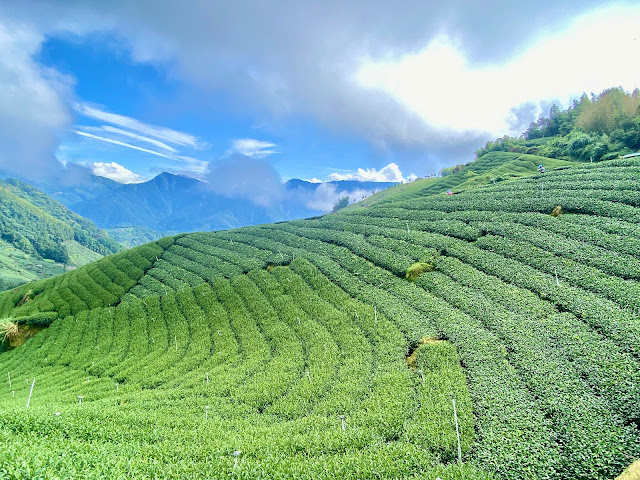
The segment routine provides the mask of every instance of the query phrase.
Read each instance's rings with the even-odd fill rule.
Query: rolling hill
[[[0,316],[4,317],[5,352],[0,354],[0,371],[9,373],[0,398],[0,471],[10,478],[52,477],[227,478],[273,478],[614,479],[640,454],[640,160],[628,159],[586,164],[559,164],[542,175],[497,181],[446,196],[432,180],[384,197],[372,204],[317,218],[217,232],[181,234],[119,253],[60,276],[25,285],[0,294]],[[501,156],[504,161],[536,164],[537,159]],[[19,346],[20,341],[46,325],[51,325]]]
[[[118,251],[121,247],[103,231],[99,230],[93,223],[75,214],[53,199],[30,185],[14,179],[0,180],[0,262],[2,266],[0,278],[0,289],[5,289],[25,282],[64,272],[65,265],[72,267],[80,266],[98,259],[105,255]]]
[[[506,180],[526,177],[538,174],[538,165],[543,164],[547,170],[560,169],[577,164],[574,161],[544,157],[536,155],[508,152],[489,152],[474,161],[462,166],[454,173],[439,177],[432,177],[394,186],[362,201],[348,206],[346,211],[353,211],[379,203],[407,200],[414,196],[421,197],[430,194],[438,194],[448,192],[457,193],[467,189],[492,184]]]

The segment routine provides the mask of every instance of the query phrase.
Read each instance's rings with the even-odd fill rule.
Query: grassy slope
[[[75,214],[56,201],[28,184],[15,180],[2,180],[0,184],[0,198],[2,206],[0,210],[0,232],[4,239],[0,244],[0,256],[2,260],[2,268],[0,272],[0,288],[7,288],[25,282],[47,277],[63,272],[63,265],[51,266],[51,251],[64,250],[69,256],[69,267],[81,266],[120,249],[119,245],[104,232],[96,228],[93,223]],[[53,260],[60,260],[57,255]],[[43,268],[35,267],[42,264]]]
[[[147,243],[154,240],[161,238],[163,234],[144,227],[121,227],[119,228],[112,228],[106,229],[109,235],[117,241],[121,245],[126,248],[130,248]]]
[[[516,178],[538,175],[538,165],[543,164],[546,170],[551,170],[577,164],[573,162],[526,154],[502,152],[491,152],[465,166],[461,171],[444,177],[420,179],[410,183],[395,186],[378,193],[360,202],[351,205],[344,211],[354,211],[363,207],[368,207],[380,203],[401,201],[414,197],[443,193],[450,189],[455,193],[468,189]]]
[[[43,260],[32,256],[4,241],[0,239],[0,283],[0,291],[15,287],[24,283],[57,275],[63,273],[64,266],[56,263],[52,260]]]
[[[640,227],[639,161],[630,160],[577,166],[527,178],[501,181],[450,196],[430,196],[432,184],[423,185],[422,194],[407,189],[369,209],[362,208],[313,219],[213,233],[196,233],[168,239],[123,254],[144,264],[114,288],[105,277],[111,269],[99,263],[0,296],[1,315],[18,317],[55,309],[62,318],[22,347],[0,355],[0,370],[42,382],[31,411],[23,411],[29,384],[18,383],[16,397],[0,396],[0,444],[9,457],[0,467],[11,468],[21,457],[29,468],[56,473],[79,465],[103,475],[129,475],[223,477],[232,473],[247,478],[301,476],[359,478],[382,476],[458,478],[447,391],[464,400],[461,376],[454,367],[462,363],[473,408],[473,428],[463,435],[465,464],[503,478],[606,479],[619,474],[634,456],[640,456]],[[425,337],[446,339],[454,350],[420,359]],[[434,262],[436,268],[410,283],[403,278],[407,267],[420,260]],[[417,346],[419,369],[400,368],[405,354]],[[124,467],[115,459],[123,448],[134,454]],[[241,466],[234,470],[231,452],[242,449]],[[348,431],[342,436],[338,415],[347,413]],[[559,204],[566,213],[556,219],[548,214]],[[87,296],[87,278],[100,279]],[[483,472],[467,470],[466,478],[483,478]],[[213,422],[201,422],[207,404]],[[16,307],[31,289],[34,299]],[[51,421],[54,410],[63,412],[60,420]],[[461,413],[470,412],[462,399]]]

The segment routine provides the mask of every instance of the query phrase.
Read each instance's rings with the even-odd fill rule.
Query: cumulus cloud
[[[43,39],[42,34],[27,24],[7,21],[0,16],[0,96],[0,169],[11,174],[31,179],[38,178],[62,167],[53,154],[58,141],[58,137],[70,124],[70,115],[64,103],[64,97],[68,92],[70,80],[51,70],[44,69],[34,62],[33,56],[37,51]]]
[[[277,144],[268,141],[264,141],[248,138],[243,138],[241,139],[234,139],[232,142],[231,152],[254,158],[264,158],[268,156],[279,152],[275,148]]]
[[[119,164],[115,162],[108,163],[102,162],[96,162],[90,165],[94,175],[108,178],[120,183],[127,184],[143,182],[147,180],[143,178]]]
[[[357,172],[353,173],[339,173],[335,172],[328,175],[328,181],[344,181],[349,180],[373,182],[392,182],[403,183],[407,180],[403,176],[401,171],[396,163],[391,163],[379,170],[372,168],[366,169],[358,168]],[[417,178],[413,173],[409,177]]]
[[[304,180],[310,183],[323,183],[322,180],[318,179],[314,177],[314,178]]]
[[[412,173],[406,177],[406,182],[412,182],[418,179],[419,177],[413,173]]]
[[[522,124],[518,116],[525,113],[531,122],[543,113],[541,104],[556,99],[567,105],[570,98],[578,96],[587,88],[597,92],[619,84],[632,91],[640,75],[640,66],[635,62],[628,63],[629,49],[638,53],[637,28],[640,21],[640,8],[590,12],[575,19],[567,29],[541,38],[514,56],[497,63],[481,64],[474,63],[459,40],[448,35],[440,35],[418,52],[389,60],[364,62],[355,79],[362,87],[387,93],[435,129],[463,134],[467,132],[486,132],[488,136],[497,137],[506,134],[519,135]],[[549,74],[533,75],[532,66],[537,66]],[[534,111],[518,108],[525,105],[535,105]],[[597,68],[592,67],[597,58]]]
[[[3,82],[0,119],[1,143],[19,137],[3,156],[31,158],[55,139],[55,134],[69,119],[55,89],[31,59],[45,35],[71,32],[81,35],[94,31],[108,31],[129,43],[133,61],[152,63],[194,88],[195,95],[214,93],[232,99],[234,106],[261,117],[257,120],[276,129],[286,119],[303,118],[340,133],[347,131],[369,141],[378,152],[401,152],[410,149],[427,151],[421,158],[433,165],[469,160],[475,148],[494,136],[516,130],[542,112],[545,103],[616,85],[632,89],[639,78],[637,62],[628,60],[639,56],[639,42],[629,36],[637,32],[638,8],[631,4],[614,17],[592,12],[603,3],[596,0],[538,0],[534,2],[455,0],[444,2],[408,0],[400,8],[389,0],[301,2],[294,0],[251,3],[252,15],[246,15],[246,5],[241,2],[176,2],[172,0],[90,2],[58,2],[28,0],[5,3],[0,9],[11,14],[13,30],[0,39],[0,78]],[[138,123],[133,119],[82,103],[77,110],[96,120],[155,139],[171,146],[202,147],[194,136]],[[403,159],[402,168],[415,168],[418,161]],[[14,122],[23,112],[28,121]],[[17,96],[11,86],[20,90]]]

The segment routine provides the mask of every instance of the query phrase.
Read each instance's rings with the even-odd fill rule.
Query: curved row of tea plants
[[[0,416],[0,443],[19,442],[8,450],[15,461],[21,446],[28,455],[25,465],[35,469],[38,448],[51,463],[55,444],[35,440],[48,428],[68,441],[75,461],[112,474],[127,468],[105,453],[105,462],[96,468],[88,454],[90,446],[129,441],[139,461],[129,460],[133,472],[143,476],[175,476],[332,477],[480,477],[487,472],[499,478],[603,479],[616,477],[640,452],[640,325],[637,281],[640,277],[640,204],[635,185],[640,175],[637,159],[570,167],[517,181],[500,181],[455,195],[431,196],[432,191],[387,197],[377,205],[313,219],[220,232],[188,234],[150,244],[144,270],[131,276],[125,288],[102,268],[60,276],[56,287],[19,305],[18,292],[0,295],[4,315],[49,310],[34,307],[50,301],[59,320],[19,349],[0,355],[0,366],[20,378],[14,397],[4,399],[10,413]],[[27,414],[21,409],[33,376],[44,377],[38,394],[78,416],[68,424],[47,418],[51,411],[35,401]],[[459,400],[465,470],[458,471],[449,393]],[[122,429],[79,425],[84,410],[93,419],[112,418]],[[101,289],[111,292],[110,302],[93,301]],[[418,264],[420,276],[405,275]],[[243,450],[234,469],[234,450]],[[550,215],[559,205],[564,213],[555,217]]]
[[[262,270],[177,291],[76,314],[59,320],[23,347],[1,355],[0,368],[9,371],[14,385],[2,389],[0,423],[1,467],[10,478],[69,476],[100,477],[107,476],[223,478],[233,475],[242,478],[308,476],[315,478],[365,478],[377,476],[463,478],[490,478],[471,464],[461,469],[455,465],[457,442],[450,394],[456,398],[463,454],[469,454],[474,435],[471,402],[456,349],[446,342],[424,343],[415,353],[414,369],[406,367],[407,343],[405,337],[385,315],[341,291],[308,262],[300,258],[287,267]],[[36,381],[29,409],[24,408],[34,376]],[[236,467],[233,451],[240,451]]]

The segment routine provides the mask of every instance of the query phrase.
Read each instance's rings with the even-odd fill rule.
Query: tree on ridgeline
[[[561,110],[556,104],[552,105],[548,117],[542,117],[531,123],[521,137],[505,136],[486,143],[484,147],[476,151],[477,159],[488,152],[498,151],[535,154],[553,158],[569,158],[584,161],[597,161],[611,159],[640,150],[640,91],[637,89],[630,93],[619,87],[607,89],[598,95],[588,96],[584,94],[565,110]]]

